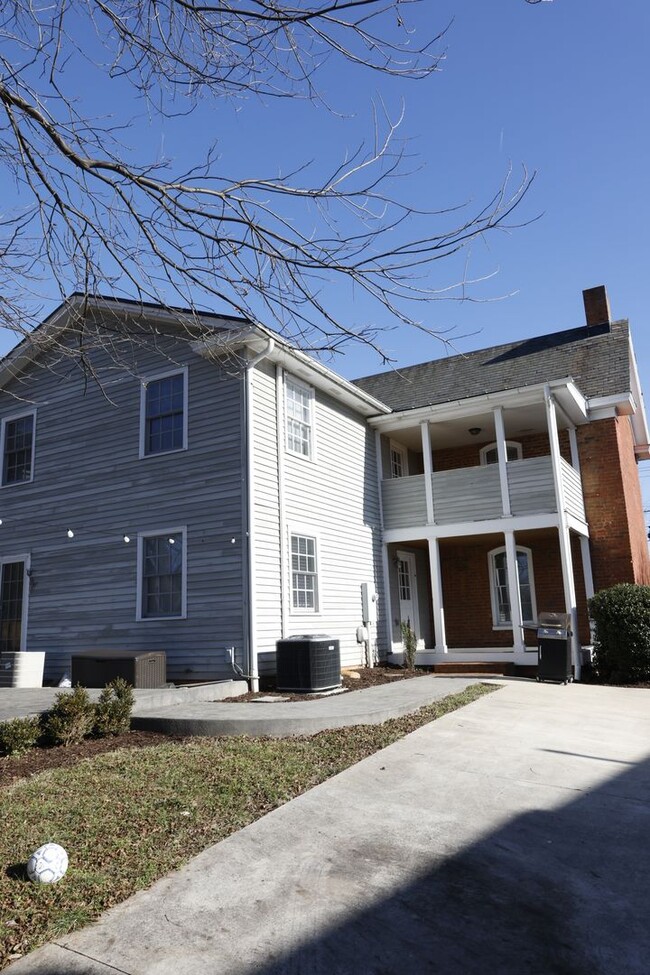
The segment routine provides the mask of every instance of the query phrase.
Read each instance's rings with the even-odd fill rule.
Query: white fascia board
[[[58,306],[50,316],[30,334],[25,336],[15,347],[6,354],[0,362],[0,388],[17,375],[42,351],[50,346],[67,327],[76,305],[80,305],[80,299],[68,299]]]
[[[622,415],[633,415],[637,408],[632,392],[628,391],[624,393],[598,397],[590,397],[587,402],[589,420],[602,419]]]
[[[390,430],[414,426],[423,421],[440,422],[471,417],[499,406],[510,409],[544,402],[545,388],[549,387],[558,398],[565,412],[573,423],[583,423],[587,421],[586,401],[575,385],[572,379],[568,378],[533,385],[498,391],[464,399],[422,407],[410,410],[396,411],[387,416],[378,416],[370,419],[371,425],[381,430]]]
[[[115,318],[133,318],[138,316],[150,322],[159,322],[163,324],[177,324],[184,317],[189,322],[203,319],[202,313],[179,309],[167,309],[136,302],[102,297],[86,298],[82,295],[73,294],[63,302],[38,326],[21,340],[18,345],[8,352],[0,362],[0,388],[10,379],[19,373],[43,351],[49,348],[72,323],[76,314],[82,310],[89,315],[96,313],[108,313]],[[221,321],[230,334],[242,329],[232,329],[232,323],[239,320],[210,314],[209,323],[212,327]]]
[[[365,417],[390,413],[390,408],[300,350],[294,348],[270,329],[252,325],[246,328],[232,331],[194,343],[193,348],[201,354],[209,355],[232,351],[237,347],[246,346],[251,352],[257,352],[267,347],[269,339],[273,339],[274,345],[267,358],[306,383],[326,393]]]
[[[635,442],[635,452],[639,459],[650,460],[650,450],[649,446],[650,436],[645,408],[644,397],[640,382],[634,350],[630,333],[629,342],[631,389],[632,395],[637,405],[637,409],[632,418],[632,425]]]
[[[557,513],[544,513],[542,514],[477,521],[469,521],[450,524],[440,524],[417,527],[384,530],[383,537],[384,544],[411,542],[415,540],[429,540],[492,534],[502,534],[507,531],[519,532],[523,531],[559,527],[559,517]]]

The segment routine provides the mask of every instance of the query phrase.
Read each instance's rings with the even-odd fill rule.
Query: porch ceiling
[[[493,411],[487,410],[469,417],[447,419],[439,422],[433,421],[430,425],[430,438],[433,449],[465,446],[470,444],[478,446],[494,441],[496,437]],[[547,424],[544,404],[532,404],[514,409],[505,409],[503,413],[506,439],[516,439],[536,433],[547,433]],[[395,435],[398,440],[410,449],[421,451],[421,434],[419,425],[406,428],[402,427]],[[567,426],[561,414],[558,418],[558,425],[560,429]],[[479,434],[470,434],[468,430],[479,428]]]

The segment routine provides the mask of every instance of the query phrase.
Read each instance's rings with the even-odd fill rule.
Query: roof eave
[[[570,377],[544,383],[481,394],[482,395],[400,411],[395,411],[388,416],[378,416],[370,419],[370,424],[379,429],[412,426],[427,420],[438,422],[472,416],[479,412],[498,407],[511,408],[544,402],[545,390],[548,386],[557,399],[570,422],[576,425],[587,423],[586,400]]]

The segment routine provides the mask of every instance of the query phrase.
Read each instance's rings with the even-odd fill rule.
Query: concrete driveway
[[[187,867],[108,913],[100,922],[9,967],[12,975],[115,975],[353,975],[648,975],[650,966],[650,691],[513,682],[491,695],[420,730],[293,801],[197,857]]]

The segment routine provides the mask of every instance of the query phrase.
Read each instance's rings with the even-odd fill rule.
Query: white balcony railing
[[[500,518],[503,512],[498,465],[487,465],[435,472],[432,479],[434,506],[434,519],[437,524],[456,524]],[[543,456],[529,459],[509,462],[507,466],[511,514],[515,516],[557,512],[551,456]],[[425,474],[410,477],[387,479],[382,482],[382,495],[385,529],[424,527],[427,523]],[[578,472],[562,459],[562,475],[566,512],[581,520],[585,519],[582,489]]]

